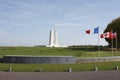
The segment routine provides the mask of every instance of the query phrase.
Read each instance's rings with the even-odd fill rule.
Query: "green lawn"
[[[120,66],[120,62],[106,62],[104,63],[96,63],[82,64],[5,64],[1,63],[0,66],[0,71],[8,71],[9,67],[12,67],[13,71],[16,72],[36,72],[40,71],[40,68],[42,68],[43,72],[66,72],[69,70],[67,69],[71,67],[73,72],[86,71],[93,71],[95,66],[97,66],[99,71],[106,70],[115,70],[116,65],[117,66]]]
[[[11,64],[0,63],[0,71],[8,71],[9,67],[12,67],[14,71],[19,72],[35,72],[40,71],[40,68],[42,68],[44,72],[65,72],[67,71],[69,67],[71,67],[73,71],[93,71],[95,65],[96,66],[98,67],[98,70],[113,70],[117,65],[120,66],[120,62],[107,62],[105,63],[98,63],[82,64]],[[81,48],[54,48],[38,47],[0,47],[0,55],[1,59],[4,55],[27,55],[38,56],[36,55],[42,56],[40,55],[49,56],[66,56],[83,57],[98,57],[98,55],[97,48],[85,48],[87,47]],[[107,51],[104,50],[101,50],[100,55],[103,56],[120,56],[120,52],[115,53],[115,51],[114,51],[113,55],[112,52],[108,50],[109,51],[105,50]]]
[[[67,56],[82,57],[98,57],[98,53],[97,48],[53,48],[39,47],[0,47],[0,57],[3,57],[5,55],[30,55],[34,56],[38,55],[42,55],[46,56],[44,55],[49,56]],[[114,52],[113,55],[111,51],[101,51],[100,54],[102,56],[113,56],[111,55],[116,56],[120,56],[120,52],[116,53],[115,54],[115,50]]]

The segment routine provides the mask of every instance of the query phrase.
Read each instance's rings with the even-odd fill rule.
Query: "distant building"
[[[50,44],[46,46],[49,47],[60,47],[60,45],[58,43],[58,35],[57,31],[53,30],[50,30],[49,43]]]

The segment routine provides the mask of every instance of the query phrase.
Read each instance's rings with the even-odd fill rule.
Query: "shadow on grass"
[[[98,49],[98,47],[69,47],[65,49],[76,51],[97,51]]]
[[[7,69],[5,69],[1,71],[5,72],[9,72],[9,70]]]

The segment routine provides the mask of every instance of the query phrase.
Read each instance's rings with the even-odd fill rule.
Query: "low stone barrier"
[[[70,56],[25,56],[11,55],[7,55],[3,57],[4,64],[5,63],[24,63],[27,64],[25,63],[30,64],[72,64],[76,62],[74,57]]]
[[[120,56],[108,57],[103,57],[89,58],[76,58],[72,56],[26,56],[12,55],[5,55],[2,60],[4,64],[5,63],[17,63],[32,64],[73,64],[77,63],[75,64],[87,63],[102,62],[107,62],[120,61]]]
[[[120,56],[115,56],[111,57],[103,57],[91,58],[76,58],[76,63],[88,63],[101,62],[107,62],[120,61]]]

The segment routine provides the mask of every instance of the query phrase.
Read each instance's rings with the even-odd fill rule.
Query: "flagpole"
[[[99,55],[98,56],[100,57],[100,41],[99,36],[100,34],[99,33],[100,29],[98,32],[98,53]]]
[[[98,34],[98,46],[97,44],[98,50],[98,56],[100,56],[100,51],[99,40],[99,26],[95,28],[94,29],[94,34]]]
[[[112,57],[113,55],[113,39],[112,37],[111,39],[111,43],[112,53]],[[113,30],[111,30],[112,34],[112,36],[113,38]]]
[[[113,37],[112,39],[112,57],[113,55]]]
[[[116,32],[116,54],[117,52],[117,30]]]

